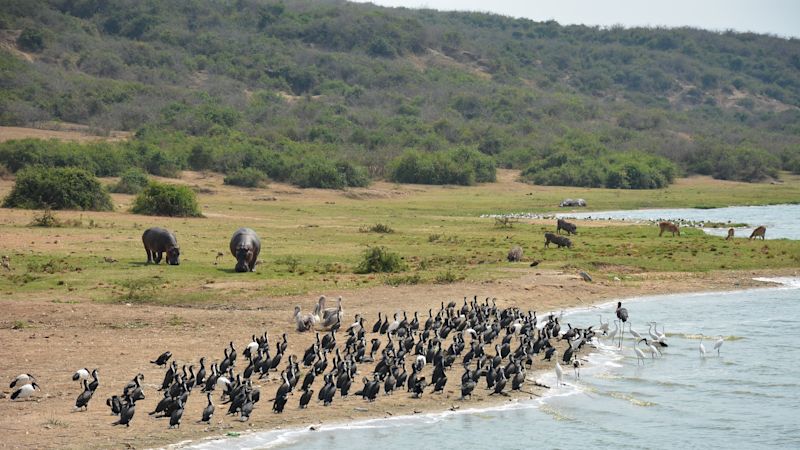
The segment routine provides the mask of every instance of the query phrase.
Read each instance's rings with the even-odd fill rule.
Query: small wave
[[[686,339],[691,340],[697,340],[704,339],[707,341],[716,341],[719,337],[719,335],[708,335],[688,333],[672,333],[674,334],[667,333],[667,337],[677,337]],[[733,335],[728,336],[723,336],[723,341],[733,341],[746,340],[748,337]]]
[[[667,387],[680,387],[693,388],[697,386],[697,385],[690,383],[684,383],[672,381],[655,379],[650,378],[634,377],[625,377],[626,380],[639,383],[657,385]]]
[[[576,419],[560,412],[554,408],[548,405],[544,405],[540,407],[540,411],[550,416],[557,421],[567,421],[572,422]]]
[[[795,289],[800,288],[800,277],[757,277],[752,280],[758,281],[778,284],[782,285],[786,287]]]
[[[619,392],[615,391],[611,391],[606,394],[613,398],[627,401],[635,406],[646,407],[657,406],[657,403],[643,400],[641,400],[628,393]]]

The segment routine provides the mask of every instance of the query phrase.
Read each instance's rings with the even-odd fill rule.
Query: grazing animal
[[[559,248],[564,247],[571,248],[572,244],[571,240],[565,237],[556,235],[548,232],[549,233],[545,233],[545,245],[544,243],[545,248],[549,248],[549,244],[552,243],[556,244]]]
[[[680,231],[678,225],[668,222],[664,221],[659,223],[659,228],[660,230],[659,237],[663,235],[664,231],[671,232],[674,238],[676,232],[679,237],[680,235]]]
[[[517,262],[521,261],[523,254],[523,249],[519,246],[514,246],[513,248],[509,250],[507,257],[508,262]]]
[[[566,231],[568,235],[575,234],[577,233],[577,228],[575,224],[565,221],[567,220],[559,219],[557,221],[557,234],[560,234],[561,230]]]
[[[759,237],[763,240],[765,239],[766,226],[760,226],[753,230],[753,231],[749,237],[749,239],[751,239]]]
[[[230,251],[237,261],[235,268],[235,272],[254,272],[260,251],[261,245],[260,240],[256,232],[249,228],[239,228],[233,235],[230,242]]]
[[[142,235],[142,239],[147,256],[147,263],[152,263],[159,264],[165,252],[167,256],[166,264],[173,265],[179,265],[179,260],[180,252],[175,235],[171,232],[163,228],[154,227],[146,230]]]
[[[727,235],[726,240],[730,240],[734,238],[735,229],[733,228],[729,228],[727,232]]]

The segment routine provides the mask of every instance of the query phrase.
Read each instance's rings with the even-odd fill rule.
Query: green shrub
[[[299,187],[306,188],[343,189],[346,185],[346,178],[340,173],[332,162],[326,161],[321,158],[313,158],[294,170],[291,176],[291,182]]]
[[[742,147],[733,149],[721,147],[708,149],[703,149],[692,154],[687,157],[687,164],[690,171],[711,176],[718,179],[732,180],[753,182],[762,180],[769,177],[778,178],[778,171],[781,167],[781,159],[762,149],[747,147]]]
[[[34,52],[40,52],[45,48],[44,36],[41,30],[29,28],[25,28],[17,39],[17,45],[24,50]]]
[[[590,148],[567,148],[552,152],[546,157],[535,161],[522,171],[522,179],[530,183],[541,185],[549,185],[595,187],[630,189],[654,189],[668,186],[674,179],[678,170],[674,164],[664,158],[637,152],[610,152],[600,145]],[[567,147],[575,143],[569,143]]]
[[[60,220],[56,217],[51,208],[47,207],[39,214],[35,213],[31,222],[29,226],[44,227],[49,228],[56,227],[60,227],[62,224]]]
[[[4,199],[3,206],[30,209],[43,209],[49,207],[53,209],[73,209],[103,211],[108,211],[113,209],[109,195],[94,175],[83,169],[75,168],[61,168],[29,167],[18,172],[15,184],[10,194]]]
[[[477,182],[491,182],[496,180],[496,167],[493,158],[472,149],[461,148],[445,152],[425,153],[414,150],[408,150],[389,164],[389,177],[392,181],[406,183],[443,185],[444,184],[471,185]]]
[[[199,209],[195,194],[190,188],[183,186],[179,186],[154,182],[152,182],[136,197],[131,212],[138,214],[177,217],[201,217],[202,215]]]
[[[374,273],[397,272],[404,270],[406,267],[401,258],[397,253],[390,252],[384,247],[370,247],[364,251],[361,263],[357,267],[355,272],[361,274]]]
[[[290,171],[289,178],[292,184],[305,188],[342,189],[346,187],[360,187],[367,186],[370,180],[364,168],[343,160],[333,160],[322,155],[309,155],[298,161]]]
[[[261,171],[251,167],[239,169],[225,176],[224,180],[224,184],[229,185],[254,188],[262,185],[266,180],[266,175]]]
[[[133,194],[137,194],[146,188],[150,180],[149,179],[148,175],[140,169],[136,168],[130,168],[121,175],[120,181],[111,187],[111,191],[116,193]]]

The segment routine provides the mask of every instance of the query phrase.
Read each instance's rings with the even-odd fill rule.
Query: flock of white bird
[[[663,323],[659,332],[657,322],[652,321],[648,323],[648,330],[649,340],[633,329],[631,324],[628,324],[628,331],[635,340],[636,344],[632,347],[637,359],[637,366],[640,364],[644,365],[648,353],[652,359],[663,356],[660,347],[668,347]],[[604,322],[601,314],[598,329],[609,342],[613,342],[619,332],[620,336],[618,347],[622,349],[622,338],[628,318],[627,310],[621,306],[620,301],[615,312],[618,319],[613,321],[614,329],[610,329],[608,320]],[[564,368],[556,361],[555,372],[558,386],[563,386]],[[698,348],[701,358],[705,359],[709,354],[703,342],[706,336],[701,336]],[[723,335],[718,335],[713,348],[720,357],[721,348],[724,343]],[[573,367],[576,379],[580,378],[580,360],[576,359]],[[620,329],[619,323],[623,324]],[[645,343],[643,347],[639,344]]]

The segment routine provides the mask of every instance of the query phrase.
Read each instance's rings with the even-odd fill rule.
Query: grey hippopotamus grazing
[[[236,257],[237,261],[235,268],[236,272],[241,272],[254,271],[260,251],[260,240],[256,232],[249,228],[240,228],[234,233],[230,242],[230,249],[232,254]]]
[[[152,263],[159,264],[165,252],[167,256],[166,262],[170,265],[179,265],[179,260],[180,252],[175,235],[171,232],[163,228],[155,227],[146,230],[142,235],[142,239],[147,255],[147,263]]]

